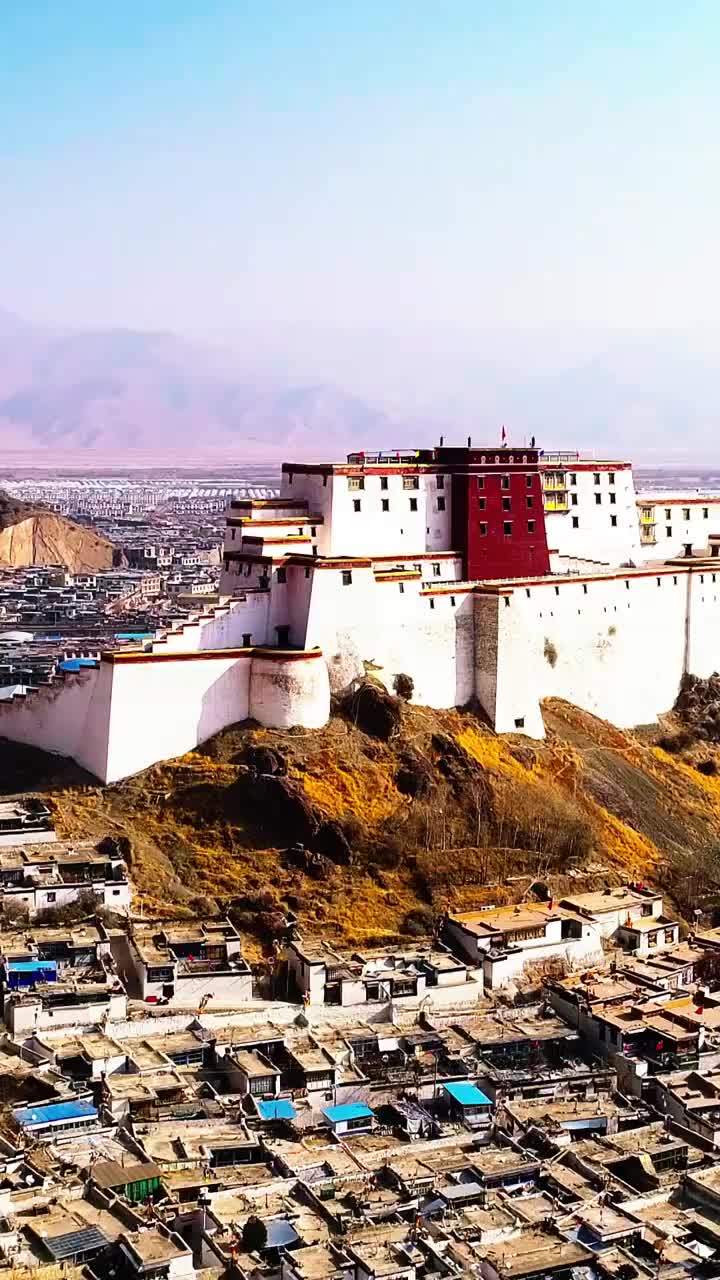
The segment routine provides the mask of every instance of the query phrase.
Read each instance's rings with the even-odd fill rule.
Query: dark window
[[[510,489],[510,478],[507,476],[501,476],[501,488],[505,490]]]
[[[600,505],[601,504],[602,496],[601,494],[596,494],[595,497],[596,505]]]
[[[578,504],[578,495],[576,494],[572,494],[571,497],[571,504],[575,506],[579,505]]]
[[[310,578],[310,568],[306,567],[304,572],[305,574],[305,578],[308,579]]]
[[[291,471],[288,475],[288,481],[289,485],[293,485],[293,474]]]
[[[388,477],[382,475],[380,483],[381,490],[388,490]]]
[[[280,584],[286,583],[287,579],[287,572],[285,568],[278,568],[277,573],[277,582]]]
[[[529,533],[535,533],[535,521],[530,519],[527,523],[527,529]]]
[[[403,582],[399,582],[399,591],[400,593],[404,593],[405,588]]]
[[[438,497],[437,502],[437,508],[439,512],[444,511],[445,509],[445,497]]]
[[[327,474],[323,474],[323,487],[327,487],[327,482],[328,478]]]
[[[508,497],[504,497],[502,500],[503,510],[508,512],[511,508],[511,499]]]
[[[708,520],[709,516],[709,510],[706,506],[703,509],[703,518]]]
[[[233,527],[231,531],[231,540],[234,541],[235,539],[236,531],[234,527]]]
[[[534,500],[532,497],[527,497],[526,500],[526,505],[528,509],[532,509],[533,508]]]
[[[352,582],[352,571],[342,571],[342,585],[350,585]]]
[[[486,497],[481,497],[478,501],[480,510],[486,510]]]
[[[477,487],[480,489],[484,489],[484,477],[480,476],[477,479]]]
[[[243,633],[243,647],[247,648],[251,646],[251,639],[252,641],[251,633]]]
[[[416,476],[407,476],[403,478],[403,487],[407,490],[415,490],[419,489],[419,478]]]
[[[433,609],[435,608],[435,602],[433,598],[431,598],[429,602],[430,608]]]
[[[601,480],[600,473],[594,473],[594,484],[599,487]]]
[[[610,504],[612,505],[616,505],[616,495],[614,492],[609,495]]]
[[[512,536],[512,521],[503,521],[503,532],[505,536]]]
[[[436,481],[436,487],[439,489],[444,489],[445,478],[444,475],[438,475]]]
[[[611,526],[613,527],[617,527],[617,516],[613,514],[610,518],[611,520]]]
[[[433,576],[440,576],[441,569],[439,563],[433,563]]]
[[[672,536],[672,527],[670,526],[666,526],[666,537],[671,538]]]
[[[526,486],[527,488],[531,488],[533,484],[533,476],[531,475],[526,475]]]
[[[354,499],[353,504],[354,512],[359,513],[361,510],[361,499]]]
[[[450,596],[450,601],[451,607],[455,607],[456,603],[456,600],[454,596]]]
[[[578,528],[579,526],[579,518],[573,515],[572,520],[572,527],[574,528]]]
[[[524,728],[524,717],[518,717],[520,718],[515,718],[514,722],[515,728],[520,729]]]
[[[418,509],[418,500],[415,498],[410,498],[410,511],[415,513]]]
[[[350,477],[348,480],[348,490],[364,490],[364,477],[360,476],[361,477]]]
[[[46,895],[46,900],[48,903],[56,901],[56,892],[48,892]]]
[[[576,486],[577,484],[577,475],[573,473],[571,473],[570,478],[570,482],[571,486]]]
[[[317,529],[315,526],[311,526],[311,537],[315,537],[317,533]]]
[[[277,645],[280,647],[289,647],[290,629],[288,625],[284,625],[275,627],[277,635]]]
[[[487,536],[487,523],[481,522],[479,526],[479,530],[480,536]]]
[[[381,504],[383,512],[388,512],[390,508],[389,507],[389,499],[382,499]]]

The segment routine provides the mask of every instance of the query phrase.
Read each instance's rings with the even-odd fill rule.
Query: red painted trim
[[[209,650],[173,653],[106,651],[101,654],[101,661],[114,665],[138,665],[148,663],[159,663],[205,661],[259,657],[264,660],[284,662],[301,661],[323,657],[321,650],[315,649],[306,651],[292,650],[280,650],[259,646],[253,646],[248,648]]]
[[[434,587],[428,587],[422,590],[419,594],[423,596],[467,594],[471,594],[477,590],[476,584],[470,585],[465,585],[458,583]]]
[[[632,470],[632,463],[627,461],[594,461],[585,459],[578,461],[560,462],[552,463],[541,457],[538,464],[541,471],[549,471],[553,472],[562,471],[571,473],[578,472],[615,472],[623,470]]]
[[[642,579],[663,576],[676,576],[680,573],[707,572],[710,562],[706,561],[701,564],[691,565],[679,562],[659,565],[654,568],[645,570],[629,570],[590,575],[551,576],[539,578],[506,579],[498,582],[483,582],[476,585],[475,590],[484,594],[509,594],[514,588],[566,586],[576,584]]]
[[[430,561],[448,559],[461,559],[461,552],[451,551],[425,552],[421,552],[413,555],[406,552],[395,555],[372,556],[373,564],[385,562],[391,562],[396,563],[400,561]]]
[[[307,500],[287,497],[280,497],[269,499],[256,500],[248,499],[232,499],[229,505],[230,509],[238,510],[285,508],[293,509],[300,508],[307,510],[308,504]]]
[[[420,581],[422,577],[421,573],[417,571],[399,571],[394,573],[390,571],[386,571],[375,575],[375,581],[378,585],[384,583],[389,582],[408,581],[413,580]]]
[[[324,524],[324,516],[320,514],[311,514],[309,515],[300,515],[296,518],[290,517],[269,517],[265,519],[254,519],[250,517],[226,517],[226,527],[247,527],[258,526],[262,527],[271,526],[295,526],[299,524]]]
[[[712,496],[673,497],[645,499],[636,496],[636,505],[640,507],[647,507],[684,506],[701,505],[705,506],[720,505],[720,496],[716,495]]]

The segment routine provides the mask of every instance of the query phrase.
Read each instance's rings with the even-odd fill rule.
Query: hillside
[[[304,927],[339,943],[367,944],[381,938],[411,936],[430,930],[434,915],[445,908],[520,900],[537,880],[554,893],[635,879],[662,884],[673,907],[690,920],[695,905],[720,905],[720,883],[717,832],[720,821],[720,779],[703,771],[718,748],[703,743],[694,764],[657,744],[667,729],[625,734],[564,703],[546,705],[547,741],[495,737],[471,713],[431,711],[391,700],[387,720],[362,706],[335,716],[322,731],[273,732],[241,725],[226,731],[200,750],[113,787],[92,786],[74,767],[8,745],[0,772],[5,790],[38,787],[52,797],[59,833],[69,836],[126,836],[131,842],[131,871],[145,911],[156,914],[229,910],[259,951],[266,951],[288,912],[296,914]]]
[[[88,529],[50,511],[20,501],[0,491],[0,566],[18,567],[38,565],[61,565],[73,572],[81,572],[112,567],[114,548],[111,542]]]

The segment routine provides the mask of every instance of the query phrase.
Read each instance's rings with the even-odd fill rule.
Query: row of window
[[[641,507],[641,517],[647,521],[652,522],[654,515],[654,508],[650,506]],[[691,519],[691,507],[682,507],[682,517],[686,522]],[[664,508],[665,521],[671,521],[673,517],[672,508]],[[702,507],[702,519],[709,519],[709,507]]]
[[[513,521],[503,521],[503,532],[504,536],[512,536],[513,530]],[[488,530],[488,524],[485,522],[480,522],[479,527],[479,532],[481,537],[487,536]],[[527,520],[527,533],[534,533],[536,525],[535,520]]]
[[[618,518],[616,514],[611,514],[610,519],[610,523],[611,527],[616,528],[618,523]],[[572,526],[575,530],[579,528],[579,517],[573,515],[572,520]]]
[[[409,508],[410,512],[418,512],[418,498],[409,498]],[[446,509],[444,497],[437,497],[437,511],[442,513]],[[360,513],[362,509],[362,500],[358,498],[353,500],[353,512]],[[382,499],[381,504],[381,508],[382,512],[390,512],[390,499]]]
[[[502,509],[509,512],[512,508],[512,499],[509,497],[502,497]],[[481,496],[478,500],[478,506],[479,510],[487,510],[487,499]],[[534,505],[534,498],[528,496],[525,500],[527,509],[532,509]]]
[[[297,536],[303,536],[305,532],[305,526],[297,526]],[[231,527],[231,541],[235,541],[237,532],[236,527]],[[317,530],[316,526],[310,526],[310,535],[314,538],[317,534]],[[242,531],[242,536],[254,536],[248,532],[247,527]],[[288,533],[288,536],[296,536]]]

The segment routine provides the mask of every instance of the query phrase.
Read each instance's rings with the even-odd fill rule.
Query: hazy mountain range
[[[237,462],[282,456],[339,456],[350,447],[378,447],[430,443],[441,432],[457,442],[470,432],[476,440],[496,440],[504,421],[511,441],[535,435],[546,448],[593,448],[656,463],[686,459],[720,460],[720,373],[712,360],[696,355],[675,338],[615,340],[587,359],[553,373],[528,373],[520,359],[499,365],[470,357],[445,365],[446,394],[439,394],[437,375],[426,403],[422,393],[429,367],[422,356],[406,378],[407,395],[395,388],[386,408],[381,393],[364,398],[323,380],[304,385],[248,367],[239,359],[170,334],[114,329],[59,334],[40,329],[0,309],[0,441],[3,459],[78,466],[125,459],[155,463],[211,459]]]

